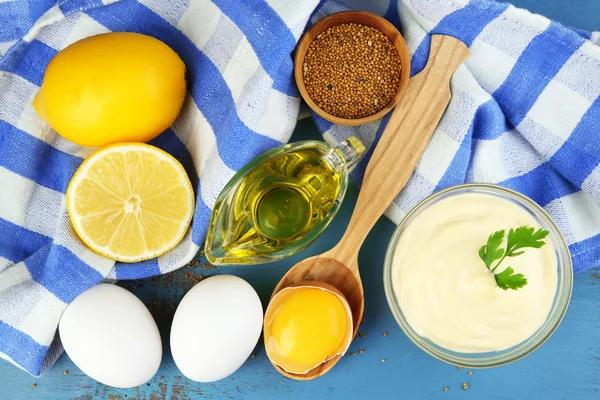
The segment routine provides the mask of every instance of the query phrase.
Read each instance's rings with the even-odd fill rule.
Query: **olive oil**
[[[335,148],[319,141],[305,141],[279,147],[268,152],[254,160],[235,175],[219,195],[212,214],[206,245],[206,254],[210,262],[217,264],[247,264],[272,261],[294,254],[309,245],[326,227],[337,211],[345,193],[348,177],[348,171],[358,160],[365,149],[357,139],[352,137]]]

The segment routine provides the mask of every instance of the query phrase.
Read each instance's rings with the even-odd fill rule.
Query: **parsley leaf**
[[[505,230],[500,230],[502,231],[497,231],[491,235],[489,237],[486,245],[482,246],[479,250],[479,255],[481,259],[485,262],[487,268],[490,269],[491,265],[494,261],[503,257],[504,253],[504,249],[499,249],[499,247],[502,243],[505,235]]]
[[[536,231],[531,227],[522,226],[515,229],[510,229],[508,235],[507,242],[506,257],[513,257],[524,253],[522,252],[524,251],[516,252],[514,251],[521,248],[540,248],[546,243],[542,240],[546,238],[549,232],[540,228]]]
[[[527,284],[527,280],[523,274],[515,274],[513,267],[508,267],[500,273],[495,275],[495,279],[498,287],[504,290],[512,289],[513,290],[517,290],[521,288]]]
[[[505,236],[505,230],[497,231],[488,237],[487,244],[483,246],[479,249],[479,256],[484,262],[489,271],[495,274],[496,284],[503,290],[511,289],[516,290],[526,285],[527,281],[523,274],[516,274],[513,268],[509,266],[501,272],[496,274],[495,271],[500,265],[506,257],[515,257],[524,253],[524,248],[541,248],[545,243],[544,239],[548,236],[549,232],[540,228],[536,230],[533,227],[521,226],[514,229],[510,229],[507,238],[507,244],[506,249],[500,248]],[[498,261],[492,268],[492,263]]]

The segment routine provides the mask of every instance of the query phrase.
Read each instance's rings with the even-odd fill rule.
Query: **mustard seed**
[[[373,114],[384,108],[397,92],[400,82],[401,67],[399,54],[390,39],[378,29],[360,24],[348,23],[332,27],[319,34],[309,46],[303,64],[303,80],[309,96],[318,106],[334,116],[350,119],[362,118]]]

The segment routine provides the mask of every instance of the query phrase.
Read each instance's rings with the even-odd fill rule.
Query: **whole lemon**
[[[118,142],[145,142],[151,140],[170,126],[176,118],[182,106],[186,94],[185,65],[176,52],[159,40],[145,35],[128,32],[115,32],[92,36],[69,45],[53,58],[46,69],[42,85],[33,102],[35,110],[61,136],[79,145],[93,147],[99,147]]]

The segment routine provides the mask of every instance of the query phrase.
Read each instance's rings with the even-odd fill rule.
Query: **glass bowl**
[[[411,341],[420,348],[434,357],[449,364],[471,368],[486,368],[495,367],[511,363],[524,357],[540,347],[553,333],[560,323],[568,307],[571,295],[573,282],[573,274],[571,257],[566,243],[556,224],[543,208],[527,197],[515,191],[492,184],[464,184],[447,188],[435,193],[422,201],[409,212],[397,227],[390,241],[386,254],[384,264],[384,287],[389,306],[398,324]],[[552,243],[556,251],[558,280],[552,307],[544,323],[534,334],[524,341],[510,348],[500,351],[480,353],[468,353],[456,352],[442,347],[427,338],[421,336],[412,329],[401,309],[392,287],[393,258],[397,244],[406,228],[421,212],[440,200],[463,193],[476,193],[489,194],[509,200],[519,205],[532,215],[542,227],[550,232],[548,238]]]

